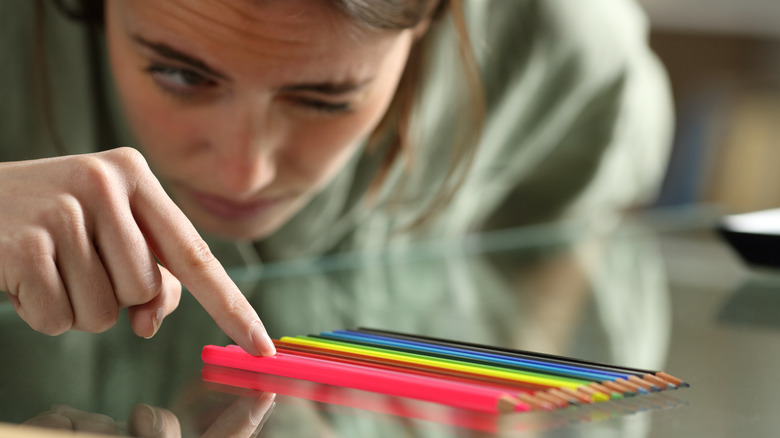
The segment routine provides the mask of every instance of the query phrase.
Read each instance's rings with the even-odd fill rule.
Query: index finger
[[[254,355],[273,356],[276,350],[256,312],[199,235],[193,225],[168,196],[156,178],[149,174],[140,178],[131,199],[131,209],[153,252],[167,269],[172,273],[199,302],[225,333],[246,351]]]

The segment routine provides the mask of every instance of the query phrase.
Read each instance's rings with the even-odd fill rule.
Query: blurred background
[[[666,66],[671,80],[677,108],[677,128],[674,148],[667,177],[658,203],[663,206],[696,203],[715,203],[726,211],[735,213],[780,207],[780,0],[638,0],[647,13],[652,27],[651,45]]]

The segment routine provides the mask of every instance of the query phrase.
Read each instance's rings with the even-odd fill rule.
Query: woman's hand
[[[273,355],[275,350],[256,313],[216,259],[190,222],[167,195],[140,153],[128,147],[99,153],[20,162],[0,163],[0,290],[6,291],[18,315],[35,330],[54,336],[70,329],[92,332],[105,331],[117,321],[119,308],[128,308],[132,328],[137,335],[147,337],[154,335],[165,317],[178,306],[182,283],[232,339],[251,354]]]

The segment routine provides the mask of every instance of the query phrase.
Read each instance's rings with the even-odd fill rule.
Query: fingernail
[[[151,335],[147,337],[144,338],[146,339],[151,339],[158,331],[160,327],[162,321],[164,317],[164,311],[162,307],[158,307],[156,314],[153,317],[153,331]]]
[[[273,342],[259,321],[257,321],[252,326],[250,333],[250,339],[255,347],[262,356],[272,356],[276,354],[276,350]]]

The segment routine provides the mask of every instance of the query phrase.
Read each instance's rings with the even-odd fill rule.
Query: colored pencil
[[[335,361],[402,371],[414,374],[485,385],[489,387],[506,390],[510,395],[525,394],[534,395],[545,391],[562,400],[575,405],[592,403],[596,401],[606,401],[610,397],[599,398],[600,394],[595,396],[570,390],[567,395],[554,388],[529,384],[516,381],[440,368],[351,353],[334,351],[311,346],[286,343],[280,340],[274,340],[275,345],[278,351]]]
[[[588,368],[609,371],[625,372],[644,379],[655,385],[661,384],[668,388],[686,387],[690,385],[680,379],[663,372],[622,366],[611,365],[592,361],[549,354],[467,342],[452,340],[420,335],[410,334],[374,328],[358,327],[355,331],[382,335],[400,339],[419,340],[436,345],[455,346],[476,351],[493,352],[499,352],[513,357],[528,358],[540,358],[552,363],[575,364]]]
[[[345,387],[434,402],[461,408],[490,413],[530,411],[533,407],[503,391],[472,384],[468,384],[415,375],[398,371],[384,370],[281,353],[271,357],[260,357],[254,356],[239,349],[206,345],[201,353],[204,363],[301,379],[325,384]]]
[[[202,357],[205,363],[284,377],[420,400],[483,413],[520,412],[537,409],[549,410],[641,395],[689,386],[686,382],[664,372],[602,364],[566,357],[367,328],[352,330],[338,330],[307,336],[285,337],[274,341],[278,354],[273,357],[254,357],[235,345],[226,347],[204,346]],[[640,400],[636,405],[641,409],[646,403]]]
[[[317,347],[343,354],[356,354],[375,359],[393,359],[398,362],[405,363],[415,363],[442,370],[459,371],[490,377],[538,385],[547,388],[566,386],[573,388],[591,383],[590,381],[529,372],[513,369],[473,362],[427,355],[422,355],[396,349],[386,349],[352,341],[338,341],[334,339],[321,336],[299,336],[294,338],[286,337],[282,338],[280,342],[293,345]],[[636,395],[636,389],[618,385],[598,386],[601,395],[594,395],[602,401],[610,399]]]
[[[565,386],[575,389],[591,382],[539,374],[508,370],[492,366],[473,364],[468,364],[451,360],[436,358],[432,358],[422,355],[397,352],[385,349],[370,347],[350,345],[346,343],[330,340],[306,337],[281,337],[282,342],[304,345],[313,345],[332,350],[348,352],[368,354],[373,356],[393,359],[406,362],[430,365],[436,367],[469,372],[524,382],[551,387]]]
[[[277,348],[292,352],[311,353],[331,358],[349,358],[365,364],[380,364],[403,370],[416,370],[434,373],[445,377],[450,376],[498,385],[512,392],[534,392],[540,390],[550,390],[548,386],[536,385],[509,379],[438,367],[372,356],[367,354],[360,354],[349,352],[331,350],[315,346],[286,342],[282,340],[275,340],[274,342]],[[610,395],[601,393],[594,390],[588,392],[582,391],[583,387],[578,391],[567,388],[554,388],[558,389],[567,389],[567,393],[573,396],[583,403],[590,403],[610,400]]]
[[[324,360],[347,361],[366,366],[373,366],[381,368],[398,370],[417,374],[418,373],[434,375],[441,378],[448,378],[461,381],[467,381],[486,384],[490,386],[504,388],[508,391],[513,392],[533,393],[539,390],[547,389],[547,387],[528,384],[511,380],[497,378],[422,365],[350,353],[338,352],[305,345],[288,344],[281,341],[274,341],[277,349],[292,354],[315,356]]]
[[[536,360],[524,360],[495,354],[476,352],[449,347],[437,346],[422,343],[391,339],[357,332],[353,333],[339,330],[339,331],[321,333],[319,336],[330,339],[343,340],[365,345],[373,345],[408,352],[417,352],[430,355],[435,357],[450,358],[491,365],[502,366],[514,369],[541,372],[568,377],[574,377],[589,380],[599,381],[607,379],[613,379],[624,376],[626,374],[594,372],[586,369],[547,363]]]
[[[538,391],[528,388],[514,387],[507,385],[445,374],[405,367],[399,367],[374,361],[374,362],[365,361],[332,355],[321,354],[315,352],[289,349],[281,345],[277,347],[277,351],[292,355],[355,365],[384,370],[397,371],[401,371],[412,375],[423,376],[476,385],[502,390],[511,395],[518,393],[524,393],[533,394]]]
[[[533,360],[509,357],[493,353],[476,352],[452,347],[431,345],[419,342],[400,340],[356,332],[340,330],[339,331],[322,333],[321,337],[352,342],[362,345],[378,346],[404,352],[416,352],[442,358],[447,358],[475,363],[505,367],[511,369],[544,372],[563,377],[569,377],[599,382],[608,381],[615,381],[630,388],[632,392],[646,392],[654,389],[661,390],[657,386],[648,384],[647,387],[626,380],[630,374],[595,370],[569,365],[555,364],[538,360]]]

